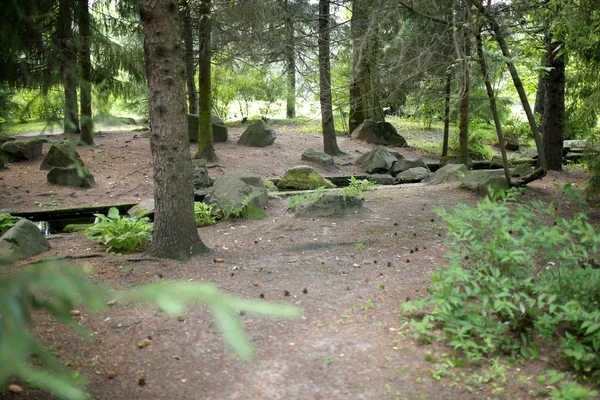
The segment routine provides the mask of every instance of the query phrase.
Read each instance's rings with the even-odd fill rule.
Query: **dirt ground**
[[[543,353],[540,359],[510,366],[502,357],[498,361],[506,367],[500,375],[492,362],[459,368],[440,377],[440,365],[425,360],[441,359],[452,350],[436,344],[420,346],[404,328],[398,309],[403,302],[425,296],[431,270],[444,263],[446,229],[434,208],[451,209],[459,203],[476,204],[477,196],[452,185],[429,186],[417,185],[380,187],[366,195],[365,213],[333,219],[299,219],[285,208],[285,200],[271,200],[267,213],[270,218],[260,221],[227,221],[199,229],[200,237],[213,251],[185,262],[149,259],[142,254],[106,255],[104,246],[84,239],[79,233],[49,236],[52,249],[35,259],[57,256],[99,256],[74,261],[93,266],[93,278],[120,287],[129,287],[154,280],[171,279],[212,283],[222,290],[238,297],[298,305],[305,311],[299,320],[279,320],[246,315],[240,317],[257,354],[251,363],[239,362],[223,345],[207,310],[199,306],[190,307],[183,321],[169,319],[154,309],[143,305],[114,305],[102,316],[82,310],[78,321],[94,335],[95,341],[87,345],[72,332],[39,314],[37,332],[60,358],[89,379],[88,392],[96,399],[531,399],[537,390],[536,376],[561,367],[551,349]],[[79,148],[82,158],[96,178],[96,189],[78,190],[47,185],[44,171],[38,171],[41,160],[13,164],[9,170],[0,171],[0,208],[21,211],[43,208],[136,202],[152,196],[152,170],[148,140],[139,131],[99,134],[93,148]],[[243,128],[230,128],[230,142],[216,145],[220,165],[209,170],[213,178],[233,168],[246,168],[267,177],[281,177],[285,169],[301,163],[300,155],[307,147],[322,148],[320,135],[305,132],[298,126],[279,127],[275,145],[260,150],[234,145]],[[553,173],[531,185],[521,198],[556,202],[559,212],[570,213],[576,208],[556,186],[571,182],[582,186],[587,178],[581,171]],[[339,137],[339,146],[348,156],[336,158],[336,170],[320,170],[327,175],[349,175],[361,172],[352,164],[359,154],[373,146]],[[19,382],[26,389],[19,397],[30,399],[49,399],[48,395]],[[139,350],[137,342],[151,336],[151,345]],[[419,155],[416,149],[398,149],[407,157]],[[25,261],[7,268],[10,274],[24,267]],[[0,389],[0,399],[18,398]],[[215,257],[224,259],[224,263],[214,263]]]

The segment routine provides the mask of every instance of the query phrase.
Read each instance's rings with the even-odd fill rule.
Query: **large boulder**
[[[132,207],[127,211],[128,214],[136,218],[140,218],[149,217],[154,213],[155,207],[155,203],[154,199],[146,199]]]
[[[57,167],[51,168],[47,175],[47,183],[65,186],[87,188],[91,188],[95,186],[95,181],[93,176],[87,168],[79,166],[66,167],[68,168]]]
[[[320,187],[331,188],[335,187],[335,185],[312,167],[303,165],[294,167],[287,170],[277,184],[277,189],[305,190],[316,189]]]
[[[411,168],[396,175],[396,178],[399,183],[409,183],[420,182],[432,175],[430,171],[426,168],[420,166],[418,167]]]
[[[365,141],[369,143],[380,145],[387,145],[399,147],[407,147],[407,141],[400,135],[399,135],[393,125],[387,122],[378,122],[368,119],[356,128],[352,134],[352,138]]]
[[[46,155],[40,166],[40,170],[49,170],[55,167],[62,168],[66,168],[72,165],[77,165],[82,166],[84,165],[77,151],[68,144],[53,144]]]
[[[316,199],[302,202],[299,206],[296,212],[296,215],[301,217],[318,218],[336,216],[340,217],[345,215],[358,213],[363,211],[363,199],[356,196],[348,196],[343,193],[331,192],[326,192],[323,195]]]
[[[192,176],[194,189],[201,189],[210,186],[210,180],[208,174],[208,170],[205,161],[202,159],[192,159],[193,172]]]
[[[252,147],[264,147],[273,144],[276,138],[276,134],[273,128],[269,126],[262,120],[256,120],[250,124],[246,130],[242,134],[237,143],[241,145]]]
[[[530,174],[534,171],[534,167],[532,165],[528,164],[520,164],[511,170],[511,176],[516,177],[524,177]]]
[[[10,141],[14,141],[16,139],[12,136],[7,135],[5,134],[1,134],[0,132],[0,146],[6,142]]]
[[[213,143],[226,142],[228,139],[228,129],[223,120],[217,116],[213,115],[211,117],[213,136]],[[196,143],[198,139],[198,130],[199,116],[196,114],[187,114],[188,132],[189,141]]]
[[[453,182],[459,181],[468,171],[466,166],[463,164],[448,164],[443,167],[437,170],[428,180],[428,184],[432,185]]]
[[[370,174],[381,172],[387,172],[391,170],[393,166],[398,160],[396,156],[395,156],[386,149],[380,146],[379,146],[371,151],[362,155],[357,161],[357,162],[364,171]]]
[[[213,185],[213,193],[209,195],[205,198],[205,202],[212,204],[216,204],[217,207],[224,210],[233,210],[241,207],[244,200],[255,192],[259,195],[255,197],[247,204],[262,208],[266,207],[268,203],[268,193],[261,177],[254,173],[242,170],[232,170],[223,176],[216,179]]]
[[[394,165],[390,172],[394,176],[399,174],[410,169],[420,167],[426,169],[428,168],[422,158],[418,158],[414,159],[399,159]]]
[[[504,174],[504,170],[473,170],[465,174],[461,182],[461,186],[482,195],[488,195],[501,190],[508,190],[509,186]]]
[[[16,140],[4,142],[1,147],[0,147],[3,153],[7,154],[9,159],[14,161],[23,160],[34,160],[40,158],[42,154],[42,150],[43,142],[38,139],[34,139],[28,141]]]
[[[490,169],[503,168],[503,161],[502,156],[496,155],[494,155],[490,161]],[[509,162],[508,160],[509,168],[511,165],[510,160]]]
[[[333,157],[323,152],[319,152],[312,148],[309,148],[302,154],[301,159],[307,161],[314,162],[324,167],[328,167],[333,165],[334,161]]]
[[[24,219],[19,221],[11,228],[0,237],[0,259],[4,261],[8,260],[12,262],[40,254],[50,249],[50,245],[46,239],[35,224],[30,221]]]

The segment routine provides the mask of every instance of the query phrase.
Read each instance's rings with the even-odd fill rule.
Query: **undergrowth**
[[[20,217],[16,217],[9,214],[0,214],[0,235],[1,235],[6,231],[11,228],[21,219]]]
[[[142,250],[151,240],[152,225],[147,217],[138,219],[139,218],[120,216],[117,208],[111,207],[107,216],[100,214],[94,214],[96,218],[94,223],[82,233],[91,240],[102,240],[108,247],[107,252],[113,249],[121,250],[136,251]]]
[[[584,381],[600,384],[600,259],[598,252],[600,233],[592,225],[583,209],[568,219],[557,214],[555,206],[534,201],[529,204],[516,204],[516,195],[512,192],[498,194],[495,199],[484,198],[476,207],[460,205],[450,212],[440,209],[436,212],[448,223],[448,267],[439,267],[433,274],[428,296],[420,300],[407,302],[403,306],[403,312],[415,338],[425,343],[435,340],[440,340],[464,354],[468,360],[474,361],[500,353],[511,357],[536,358],[539,353],[539,342],[549,340],[559,348],[559,356]],[[582,205],[581,195],[568,186],[568,193],[577,195],[575,200]],[[417,311],[427,311],[423,318],[414,317]]]

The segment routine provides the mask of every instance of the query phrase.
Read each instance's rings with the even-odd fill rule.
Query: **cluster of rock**
[[[49,170],[47,177],[47,182],[51,184],[85,188],[90,188],[95,186],[95,181],[93,176],[85,166],[78,153],[70,144],[64,143],[58,143],[51,146],[40,167],[41,170]]]
[[[410,183],[422,181],[432,175],[424,161],[420,158],[411,159],[405,158],[397,151],[378,146],[369,152],[365,153],[358,158],[356,162],[367,174],[387,174],[392,176],[399,183]]]

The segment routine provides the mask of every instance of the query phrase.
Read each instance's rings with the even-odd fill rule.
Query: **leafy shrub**
[[[307,193],[290,197],[287,200],[287,208],[295,212],[296,212],[298,208],[303,202],[308,201],[313,201],[321,197],[325,191],[325,187],[320,187],[309,193]]]
[[[11,228],[21,219],[20,217],[16,217],[9,214],[0,214],[0,235],[1,235],[6,231]]]
[[[590,173],[591,177],[586,187],[585,194],[588,199],[597,199],[600,195],[600,157],[598,154],[600,147],[600,130],[588,140],[588,149],[586,149],[586,159],[588,171]]]
[[[254,199],[262,194],[259,192],[254,192],[247,195],[242,201],[240,206],[236,207],[232,201],[229,205],[217,210],[222,219],[226,220],[240,218],[251,220],[260,220],[265,219],[269,216],[261,209],[249,203]]]
[[[528,122],[518,119],[514,118],[510,118],[503,124],[503,132],[506,140],[509,141],[520,144],[527,144],[532,136],[530,127]]]
[[[378,185],[366,179],[359,180],[352,176],[349,180],[349,185],[341,190],[347,195],[350,196],[356,196],[360,195],[365,192],[373,189]]]
[[[427,325],[414,320],[410,321],[414,333],[426,337],[433,335],[432,325],[441,327],[440,337],[453,347],[462,350],[469,359],[477,359],[497,351],[529,357],[537,357],[538,351],[534,339],[539,336],[549,339],[560,339],[561,357],[581,374],[591,374],[600,384],[600,277],[599,258],[600,234],[590,223],[586,213],[580,212],[568,219],[556,215],[554,206],[538,202],[525,205],[515,203],[513,194],[501,194],[496,201],[486,198],[475,207],[460,205],[450,213],[438,209],[439,214],[448,224],[449,266],[433,273],[428,296],[422,300],[404,303],[404,312],[424,309],[431,310]],[[559,338],[558,332],[565,332]]]
[[[107,252],[113,249],[134,251],[138,251],[144,248],[151,240],[152,225],[147,217],[138,219],[139,218],[120,216],[118,209],[113,207],[109,209],[108,215],[98,214],[94,214],[96,218],[95,223],[82,233],[91,240],[102,240],[108,247]]]
[[[64,399],[87,399],[83,386],[84,381],[68,370],[36,336],[32,331],[32,310],[45,310],[59,322],[70,327],[86,338],[92,338],[69,312],[79,306],[96,311],[106,310],[106,300],[110,298],[131,302],[144,302],[154,304],[167,314],[174,316],[183,314],[186,301],[208,305],[226,344],[242,359],[249,359],[252,354],[252,349],[236,316],[240,311],[282,317],[296,317],[300,315],[299,310],[294,307],[270,304],[262,301],[243,300],[224,295],[212,285],[173,281],[147,284],[132,290],[116,292],[109,287],[91,283],[85,275],[89,272],[60,261],[44,260],[30,266],[17,275],[9,278],[0,278],[0,385],[4,386],[11,378],[18,378]],[[30,362],[32,354],[36,357],[35,363]]]
[[[487,132],[479,131],[470,136],[469,140],[468,151],[469,157],[473,160],[490,160],[494,154],[490,146],[486,145],[487,137]],[[452,140],[449,144],[449,149],[451,153],[455,154],[459,154],[459,144],[457,140]]]
[[[197,227],[201,227],[216,224],[216,216],[212,212],[214,205],[210,205],[202,202],[194,202],[194,212],[196,224]]]

